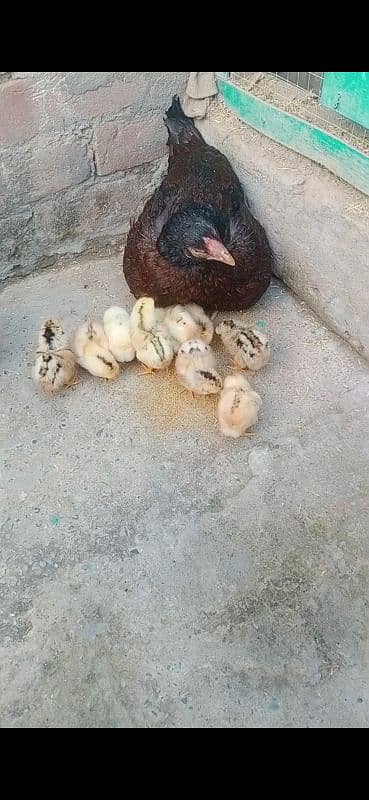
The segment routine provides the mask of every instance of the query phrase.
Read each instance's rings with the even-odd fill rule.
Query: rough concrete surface
[[[273,355],[270,365],[252,379],[264,401],[256,436],[235,441],[223,438],[217,429],[214,398],[191,399],[181,392],[172,374],[139,378],[136,362],[122,370],[119,379],[110,386],[81,372],[82,383],[52,400],[38,396],[31,379],[32,352],[39,325],[48,315],[59,315],[70,330],[91,312],[100,318],[110,302],[132,303],[124,284],[120,259],[77,263],[68,269],[39,273],[7,287],[1,295],[1,570],[0,726],[7,728],[53,727],[273,727],[365,727],[369,724],[368,546],[368,440],[369,372],[357,354],[327,329],[277,282],[246,318],[267,322]],[[219,347],[220,363],[228,363]]]
[[[184,90],[189,73],[173,72],[17,72],[0,74],[0,282],[22,276],[38,269],[63,264],[64,260],[89,252],[109,254],[121,247],[129,227],[129,219],[152,192],[166,157],[166,131],[163,121],[164,110],[169,106],[173,94]]]
[[[260,222],[264,225],[277,256],[276,273],[299,296],[334,330],[349,341],[352,346],[369,359],[368,299],[369,295],[369,198],[312,161],[272,141],[236,118],[219,99],[211,105],[207,118],[198,124],[207,141],[220,149],[230,160],[243,184],[251,205]]]

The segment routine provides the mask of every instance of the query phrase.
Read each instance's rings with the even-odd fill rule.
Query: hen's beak
[[[220,261],[225,264],[231,266],[235,266],[235,261],[233,257],[229,252],[225,247],[221,254],[216,260]]]
[[[218,261],[225,264],[229,266],[235,266],[235,261],[233,257],[221,242],[215,239],[204,237],[203,241],[204,241],[208,258]]]

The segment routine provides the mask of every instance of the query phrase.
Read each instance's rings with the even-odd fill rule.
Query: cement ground
[[[230,442],[217,429],[214,398],[192,400],[180,391],[173,374],[139,378],[137,362],[123,369],[117,382],[108,385],[82,372],[80,385],[51,400],[38,395],[31,380],[33,350],[40,324],[50,314],[61,317],[70,331],[91,312],[99,318],[111,302],[132,306],[121,272],[120,257],[37,274],[7,287],[1,295],[1,514],[0,723],[3,728],[206,727],[367,727],[369,722],[369,638],[368,634],[369,522],[369,369],[359,356],[318,321],[307,308],[277,282],[245,319],[267,323],[273,353],[270,365],[252,379],[264,402],[255,437]],[[219,347],[220,364],[228,362]]]

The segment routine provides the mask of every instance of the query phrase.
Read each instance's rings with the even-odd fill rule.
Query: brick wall
[[[84,251],[103,252],[121,245],[128,228],[130,217],[149,195],[160,178],[165,164],[166,134],[162,119],[174,93],[182,93],[189,73],[117,72],[2,72],[0,76],[0,280],[30,272],[35,269],[52,265],[62,257],[71,257]]]

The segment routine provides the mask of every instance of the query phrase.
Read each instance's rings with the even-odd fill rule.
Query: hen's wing
[[[127,239],[123,262],[123,270],[127,283],[135,297],[147,295],[157,300],[160,292],[166,291],[166,281],[169,289],[171,280],[170,275],[172,267],[159,253],[156,247],[156,243],[163,227],[171,215],[178,210],[180,203],[177,189],[163,186],[163,183],[147,202],[140,216],[131,226]]]

